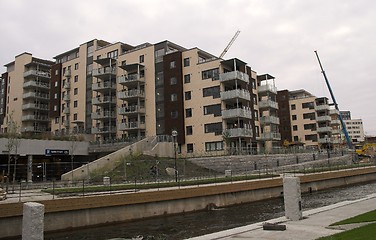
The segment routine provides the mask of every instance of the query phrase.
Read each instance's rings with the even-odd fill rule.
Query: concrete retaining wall
[[[173,214],[201,210],[213,205],[220,207],[278,197],[282,196],[282,178],[270,179],[202,186],[177,189],[172,189],[156,191],[147,191],[130,194],[120,194],[96,196],[39,201],[41,203],[45,205],[45,231],[59,230],[70,228],[80,227],[142,218],[162,215],[165,214]],[[376,167],[367,168],[323,173],[300,176],[302,192],[312,191],[362,182],[376,181]],[[22,203],[14,203],[10,204],[0,204],[0,237],[4,237],[17,236],[21,234],[22,210]]]

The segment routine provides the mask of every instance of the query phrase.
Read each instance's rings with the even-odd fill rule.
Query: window
[[[215,135],[221,135],[222,133],[222,122],[217,122],[219,123],[214,123],[206,124],[204,125],[204,129],[205,133],[215,133]]]
[[[178,94],[174,93],[172,94],[171,95],[171,100],[172,102],[177,101],[177,95]]]
[[[171,77],[170,80],[170,85],[176,85],[177,83],[177,78],[175,77]]]
[[[214,104],[216,105],[212,105],[204,106],[204,115],[207,115],[214,114],[215,118],[217,116],[221,116],[221,104]]]
[[[57,105],[54,105],[54,111],[57,111]]]
[[[74,95],[77,95],[78,93],[78,88],[74,88]]]
[[[79,68],[79,63],[75,63],[74,68],[76,70],[80,69]]]
[[[254,110],[254,117],[255,121],[258,121],[259,117],[258,111],[256,110]]]
[[[294,104],[291,105],[291,110],[295,110],[296,109],[296,105]]]
[[[78,100],[74,101],[74,108],[77,108],[78,106],[78,101],[76,101]]]
[[[187,153],[192,153],[194,149],[193,150],[193,145],[194,144],[191,143],[187,144]]]
[[[59,122],[59,117],[55,117],[55,124],[58,124]]]
[[[187,118],[192,117],[192,110],[193,109],[189,108],[185,110],[186,116],[185,117]]]
[[[171,118],[174,119],[178,118],[178,111],[174,110],[175,111],[171,111]]]
[[[215,142],[206,142],[205,145],[205,151],[219,151],[223,150],[223,143],[222,141],[219,141]]]
[[[202,78],[203,80],[211,78],[214,80],[218,80],[219,76],[219,68],[214,68],[216,69],[205,70],[207,71],[202,71]]]
[[[292,115],[292,120],[297,120],[297,115]]]
[[[295,142],[299,141],[299,140],[298,136],[294,136],[294,141],[297,141]]]
[[[314,109],[314,103],[312,102],[308,102],[306,103],[302,103],[302,108],[305,108]]]
[[[188,58],[184,58],[184,67],[186,67],[190,66],[190,59]]]
[[[54,85],[56,86],[54,87],[58,87],[58,82],[56,81]]]
[[[303,119],[306,119],[315,120],[315,113],[307,113],[303,114]]]
[[[78,118],[77,114],[76,112],[73,116],[73,120],[75,120],[75,122]]]
[[[185,91],[185,100],[191,100],[191,91],[187,91],[186,93]]]
[[[203,97],[213,96],[211,97],[215,98],[220,98],[220,87],[218,86],[214,86],[216,87],[203,88]]]
[[[54,95],[54,99],[57,99],[58,98],[58,94],[56,92]]]
[[[107,52],[107,57],[110,58],[114,58],[115,60],[118,56],[118,50],[113,50],[115,51],[112,51],[108,53]]]
[[[313,131],[316,130],[316,124],[304,124],[304,130],[309,130]]]
[[[163,57],[165,54],[165,49],[158,49],[160,50],[156,50],[155,53],[155,59],[156,63],[161,62],[163,61]]]
[[[144,55],[140,55],[139,58],[139,62],[142,63],[144,62]]]
[[[78,82],[78,75],[75,75],[74,78],[74,82]]]
[[[184,83],[190,83],[190,74],[186,74],[188,75],[184,75]]]
[[[308,141],[317,142],[317,134],[313,134],[309,135],[305,135],[305,141]]]
[[[297,125],[293,125],[293,131],[297,131],[298,130],[298,126]]]
[[[192,126],[187,126],[186,129],[186,135],[192,135],[193,134],[193,130]]]
[[[172,69],[176,68],[176,62],[175,61],[171,61],[170,64],[170,69]]]

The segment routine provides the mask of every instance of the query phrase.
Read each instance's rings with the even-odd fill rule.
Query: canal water
[[[283,202],[283,198],[274,199],[244,204],[214,210],[160,217],[108,225],[91,228],[80,229],[54,233],[45,234],[45,239],[50,240],[61,240],[65,239],[82,240],[96,240],[116,238],[124,238],[129,239],[140,235],[149,240],[177,240],[206,234],[242,226],[258,222],[264,221],[284,215]],[[365,184],[360,184],[348,187],[335,188],[302,195],[302,202],[304,210],[316,208],[347,200],[359,199],[375,192],[376,188],[376,182]]]

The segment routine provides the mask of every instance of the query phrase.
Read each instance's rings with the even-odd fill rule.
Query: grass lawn
[[[375,239],[376,235],[376,223],[374,223],[368,225],[350,230],[329,236],[320,238],[317,240],[371,240]]]
[[[376,221],[376,210],[374,210],[369,212],[347,219],[346,219],[342,221],[331,224],[331,226],[341,225],[355,223],[369,222],[373,222]],[[375,237],[376,239],[376,236]]]
[[[376,223],[374,223],[347,231],[332,235],[327,237],[319,238],[319,240],[368,240],[375,239],[376,235]],[[341,221],[330,225],[333,226],[348,224],[367,222],[375,222],[376,220],[376,210],[374,210],[369,212]]]

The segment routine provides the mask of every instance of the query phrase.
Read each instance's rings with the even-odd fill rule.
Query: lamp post
[[[326,145],[327,151],[328,161],[329,163],[330,153],[330,148],[329,150],[330,146],[330,140],[328,136],[327,134],[325,140],[326,138]]]
[[[172,133],[173,140],[174,152],[174,164],[175,174],[175,178],[176,182],[178,182],[178,178],[177,163],[177,158],[176,143],[176,138],[178,134],[179,133],[175,130],[173,130]]]

